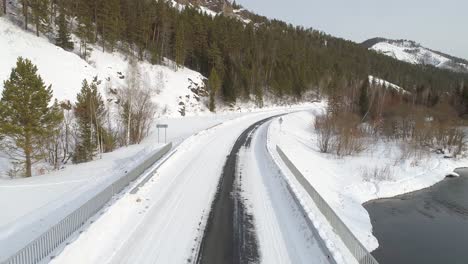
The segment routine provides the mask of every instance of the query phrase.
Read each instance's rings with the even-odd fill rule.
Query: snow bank
[[[325,199],[366,248],[371,251],[378,247],[378,242],[372,233],[372,227],[369,216],[362,204],[370,200],[389,197],[425,188],[437,183],[457,167],[461,167],[467,160],[460,160],[444,159],[441,155],[429,154],[420,161],[412,158],[408,159],[401,159],[402,154],[398,144],[389,142],[377,142],[373,144],[365,151],[358,155],[341,159],[331,155],[320,153],[315,143],[317,139],[313,127],[315,117],[324,112],[324,106],[319,104],[312,111],[300,112],[283,117],[284,122],[281,126],[277,120],[272,123],[269,135],[272,145],[279,145],[290,159],[316,189]],[[374,171],[385,171],[390,171],[384,180],[370,177]],[[315,205],[310,204],[311,209]]]

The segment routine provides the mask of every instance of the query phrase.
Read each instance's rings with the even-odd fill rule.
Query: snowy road
[[[328,257],[323,254],[313,233],[307,224],[304,216],[289,192],[278,168],[272,159],[267,149],[268,129],[270,122],[260,126],[256,132],[252,135],[251,142],[247,142],[239,156],[239,184],[248,211],[254,216],[254,224],[258,239],[261,263],[329,263]]]
[[[268,121],[272,117],[257,122],[244,131],[239,137],[235,143],[225,163],[219,182],[218,190],[214,199],[202,240],[197,263],[215,264],[220,263],[241,263],[256,262],[259,258],[257,241],[253,224],[253,219],[252,215],[247,213],[244,202],[240,194],[238,168],[238,154],[241,148],[246,145],[251,141],[251,136],[260,125]]]
[[[126,194],[107,209],[105,213],[96,219],[80,236],[53,259],[54,263],[193,263],[198,251],[206,220],[210,210],[226,158],[240,134],[255,122],[282,113],[277,111],[270,113],[254,114],[233,120],[189,138],[180,145],[176,153],[164,164],[158,170],[152,179],[135,194]],[[266,144],[266,127],[264,124],[252,138],[251,151],[241,150],[242,190],[242,195],[247,201],[248,211],[254,212],[254,221],[259,243],[260,259],[262,263],[326,263],[326,258],[321,252],[312,234],[306,227],[300,214],[294,204],[267,155]]]
[[[328,263],[328,258],[322,253],[312,232],[307,225],[305,218],[286,187],[283,178],[270,156],[267,149],[267,133],[270,117],[254,124],[242,133],[236,142],[225,164],[216,196],[204,235],[199,257],[197,262],[205,264],[212,263]]]

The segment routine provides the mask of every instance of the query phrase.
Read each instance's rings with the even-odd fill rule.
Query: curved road
[[[323,254],[318,245],[313,233],[308,227],[304,217],[288,191],[281,174],[271,158],[267,148],[267,133],[271,117],[260,121],[251,126],[241,134],[227,159],[220,181],[217,194],[213,203],[197,261],[198,263],[209,264],[223,263],[227,264],[234,263],[329,263],[328,257]]]
[[[182,263],[238,263],[260,262],[265,263],[326,263],[326,258],[320,250],[297,207],[289,195],[274,164],[268,158],[266,147],[268,122],[263,119],[272,117],[273,113],[260,113],[246,116],[233,120],[189,138],[178,147],[177,152],[160,167],[152,178],[136,194],[126,193],[111,206],[103,210],[75,241],[69,240],[63,252],[53,259],[52,263]],[[218,217],[223,217],[221,229],[226,231],[211,233],[214,244],[206,239],[212,224],[218,222],[217,217],[207,222],[209,215],[216,215],[216,210],[211,213],[212,206],[220,196],[230,199],[231,194],[237,194],[235,211],[227,210],[220,212]],[[226,188],[217,189],[223,181],[229,168],[231,175]],[[233,245],[242,249],[229,249]],[[224,254],[230,250],[237,253]],[[233,230],[241,231],[235,235]],[[246,225],[235,225],[242,222]],[[225,166],[227,160],[230,165]],[[217,235],[224,239],[217,239]]]

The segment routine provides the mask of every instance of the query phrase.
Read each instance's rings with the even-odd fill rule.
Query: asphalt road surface
[[[257,121],[242,133],[235,143],[228,157],[223,169],[215,199],[212,204],[211,210],[202,240],[197,262],[205,264],[217,264],[222,263],[226,264],[249,263],[254,263],[259,261],[259,252],[258,243],[254,228],[253,220],[253,216],[247,213],[238,188],[236,188],[236,169],[238,158],[238,154],[241,148],[250,144],[251,138],[256,129],[263,124],[276,116]]]

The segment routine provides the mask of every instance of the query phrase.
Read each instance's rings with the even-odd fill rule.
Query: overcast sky
[[[277,18],[294,24],[321,30],[332,35],[360,42],[373,37],[383,37],[397,39],[409,39],[420,43],[424,46],[463,58],[468,59],[468,0],[363,0],[236,0],[236,2],[257,13],[272,18]]]

